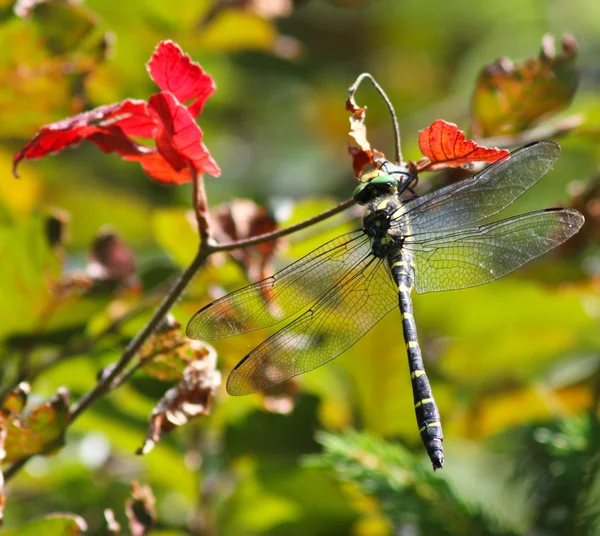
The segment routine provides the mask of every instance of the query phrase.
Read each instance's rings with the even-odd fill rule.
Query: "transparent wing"
[[[383,261],[370,254],[353,266],[336,285],[308,310],[257,347],[238,364],[229,377],[227,384],[227,391],[233,395],[242,395],[266,389],[280,382],[318,367],[335,358],[355,343],[384,316],[398,305],[397,290]]]
[[[493,281],[517,269],[521,266],[564,242],[578,231],[584,223],[584,217],[578,212],[571,209],[550,209],[525,214],[471,229],[440,234],[432,237],[430,233],[423,235],[418,234],[407,238],[404,247],[413,254],[415,266],[415,288],[418,293],[453,290],[476,286]]]
[[[512,203],[550,170],[560,153],[560,146],[553,141],[540,141],[520,148],[511,153],[509,157],[495,163],[472,177],[410,201],[398,209],[392,219],[399,224],[401,219],[407,234],[433,232],[451,229],[467,228],[473,224],[499,212]]]
[[[227,337],[271,326],[289,317],[316,300],[338,281],[347,270],[371,252],[370,240],[361,230],[340,236],[323,245],[271,277],[233,292],[207,305],[194,315],[187,326],[187,334],[190,338],[207,340]]]

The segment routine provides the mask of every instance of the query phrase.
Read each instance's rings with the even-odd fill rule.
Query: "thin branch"
[[[311,226],[335,215],[354,204],[354,199],[349,199],[316,216],[303,221],[291,226],[275,231],[256,236],[251,238],[222,244],[213,244],[207,245],[208,253],[224,252],[256,245],[274,240]]]
[[[94,388],[72,406],[70,413],[70,422],[72,422],[96,400],[102,396],[110,387],[112,383],[125,369],[141,348],[144,343],[157,328],[171,308],[179,298],[198,270],[206,262],[207,254],[201,248],[192,262],[177,280],[155,311],[152,317],[144,327],[129,343],[118,362],[110,372],[98,382]]]
[[[139,368],[141,361],[126,371],[127,367],[135,357],[146,341],[158,327],[171,308],[180,297],[198,270],[206,261],[209,255],[218,252],[224,252],[251,246],[274,240],[318,223],[346,209],[355,202],[351,199],[347,200],[319,215],[283,229],[251,238],[225,244],[212,244],[209,236],[205,194],[202,182],[198,181],[194,193],[195,203],[200,199],[199,209],[196,214],[201,216],[199,223],[199,232],[207,238],[201,242],[199,250],[193,261],[179,277],[155,311],[152,317],[144,327],[130,342],[125,349],[116,365],[85,395],[71,406],[69,426],[87,409],[98,399],[114,388],[122,385],[123,379],[127,379]],[[33,456],[29,456],[17,461],[4,472],[4,479],[7,483],[27,462]]]
[[[348,91],[349,98],[353,100],[354,96],[360,85],[365,78],[371,81],[376,90],[384,101],[388,109],[393,125],[395,144],[395,149],[396,163],[401,165],[402,161],[401,142],[399,126],[395,110],[390,100],[385,92],[370,73],[363,73],[357,77],[357,78]]]
[[[190,168],[193,178],[193,205],[196,218],[197,221],[201,244],[208,244],[211,239],[211,234],[208,207],[206,195],[203,178],[203,175],[198,173],[191,165]]]
[[[201,248],[193,261],[177,280],[155,311],[152,317],[144,327],[130,342],[125,349],[119,360],[109,373],[102,377],[96,385],[84,396],[71,406],[68,427],[90,406],[112,388],[113,382],[126,368],[146,341],[158,327],[166,315],[190,282],[199,268],[206,262],[207,255]],[[9,481],[27,462],[33,456],[28,456],[12,464],[4,473],[5,482]]]

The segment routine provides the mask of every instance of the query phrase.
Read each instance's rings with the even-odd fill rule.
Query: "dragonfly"
[[[497,280],[559,245],[578,232],[584,222],[583,216],[571,208],[554,208],[535,211],[496,221],[484,222],[511,204],[550,170],[559,156],[561,146],[551,141],[539,141],[520,148],[471,177],[419,197],[404,195],[417,178],[406,166],[385,161],[357,186],[353,195],[354,200],[365,207],[362,228],[335,238],[270,277],[220,298],[199,310],[186,326],[189,338],[207,340],[218,339],[265,328],[292,319],[242,359],[232,371],[226,384],[230,395],[244,395],[267,389],[279,383],[323,365],[346,351],[392,310],[399,309],[414,399],[414,408],[420,435],[435,471],[443,466],[443,434],[440,416],[425,369],[418,340],[411,296],[412,288],[419,294],[468,288]]]

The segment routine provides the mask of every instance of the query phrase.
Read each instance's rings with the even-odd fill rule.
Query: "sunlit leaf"
[[[147,66],[151,77],[160,89],[171,92],[181,103],[193,99],[192,103],[188,106],[188,110],[193,117],[197,117],[201,112],[206,101],[216,89],[213,79],[203,71],[199,64],[192,61],[189,55],[183,53],[180,47],[171,41],[163,41],[158,45]]]
[[[150,97],[148,102],[128,99],[117,103],[100,107],[42,127],[39,131],[13,158],[13,174],[21,160],[39,158],[57,152],[86,140],[108,153],[115,153],[125,160],[139,162],[148,175],[156,181],[171,184],[178,184],[192,180],[192,173],[209,173],[217,177],[220,173],[220,169],[201,140],[202,132],[188,109],[170,91],[163,91]],[[208,97],[206,85],[211,79],[205,74],[201,87],[194,85],[190,88],[178,88],[183,96],[188,96],[192,90],[197,98],[191,106],[193,113]],[[152,74],[157,76],[162,85],[167,85],[165,76],[169,74],[175,76],[174,87],[183,81],[182,74],[179,70],[160,72],[161,61],[153,62]],[[154,138],[156,149],[140,144],[131,137]]]
[[[149,153],[149,149],[131,140],[128,136],[140,136],[154,131],[154,122],[148,115],[145,101],[128,100],[122,102],[100,107],[42,127],[36,135],[14,156],[13,163],[15,176],[17,167],[23,159],[35,159],[59,152],[68,147],[79,144],[82,140],[87,139],[106,152],[115,152],[121,156],[130,155],[143,155]]]
[[[29,329],[45,314],[46,308],[55,298],[53,284],[57,282],[60,274],[60,261],[48,242],[46,230],[46,217],[39,215],[11,225],[0,226],[0,253],[5,262],[0,263],[0,315],[2,319],[0,326],[0,334]]]
[[[219,168],[208,152],[207,148],[202,142],[202,132],[187,108],[178,101],[174,95],[168,92],[160,92],[149,98],[149,107],[150,113],[157,122],[157,129],[154,135],[158,152],[171,166],[176,172],[180,172],[191,164],[198,173],[206,172],[216,177],[221,173]]]
[[[197,43],[204,49],[214,52],[231,52],[247,50],[260,50],[271,53],[285,59],[290,60],[299,57],[302,51],[301,43],[292,37],[280,35],[274,22],[250,12],[228,10],[220,13],[206,25],[200,20],[200,30]]]
[[[3,461],[9,463],[31,455],[49,453],[63,445],[64,435],[69,419],[69,395],[67,389],[61,388],[49,402],[33,408],[24,414],[20,412],[16,413],[10,409],[16,407],[12,402],[6,407],[2,406],[0,410],[0,423],[7,431],[5,446],[6,456]]]
[[[187,367],[195,361],[207,360],[213,363],[216,358],[214,349],[204,342],[190,339],[183,334],[180,324],[169,315],[165,323],[148,341],[143,347],[139,355],[142,362],[142,370],[151,376],[164,381],[178,381],[183,378]]]
[[[574,36],[565,36],[562,41],[560,53],[555,53],[553,37],[547,35],[543,40],[541,53],[537,59],[529,59],[514,63],[505,58],[499,60],[483,68],[478,77],[472,99],[472,127],[475,137],[485,137],[497,135],[514,134],[530,128],[541,120],[560,111],[569,105],[577,89],[579,81],[579,69],[577,65],[577,46]]]
[[[487,148],[479,145],[472,140],[467,140],[464,132],[458,129],[457,125],[443,120],[437,120],[429,127],[419,132],[419,144],[421,151],[430,162],[424,163],[419,162],[418,166],[421,170],[424,166],[427,170],[434,170],[446,167],[454,167],[474,162],[494,162],[509,155],[509,151],[492,148]]]

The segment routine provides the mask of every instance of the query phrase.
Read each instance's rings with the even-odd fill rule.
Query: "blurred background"
[[[95,386],[98,372],[118,359],[125,345],[146,322],[171,281],[193,259],[198,243],[189,218],[192,186],[164,186],[148,179],[139,166],[85,144],[51,158],[20,164],[20,181],[11,176],[11,157],[43,125],[91,108],[130,98],[146,99],[157,90],[144,67],[160,40],[173,39],[216,80],[217,88],[199,119],[206,144],[223,171],[220,178],[205,177],[211,210],[240,198],[253,200],[282,226],[316,215],[351,195],[355,185],[348,149],[347,89],[361,72],[369,70],[388,93],[398,113],[405,159],[419,160],[418,132],[441,117],[473,135],[510,148],[539,137],[551,137],[562,145],[562,155],[551,173],[506,211],[511,214],[554,206],[575,206],[588,220],[581,232],[564,246],[498,282],[465,291],[414,296],[415,315],[426,365],[444,424],[446,465],[434,475],[418,435],[399,317],[393,312],[344,355],[268,396],[229,397],[221,386],[207,414],[171,431],[148,455],[135,456],[146,435],[150,413],[167,390],[177,384],[176,376],[141,371],[85,412],[67,431],[64,446],[50,456],[36,456],[6,484],[5,528],[13,528],[56,512],[70,512],[86,519],[89,534],[110,534],[103,511],[109,508],[128,535],[126,508],[133,480],[150,486],[156,499],[156,522],[150,535],[257,535],[600,534],[600,175],[600,3],[587,0],[517,1],[490,3],[399,0],[169,0],[9,2],[0,5],[0,241],[1,391],[4,396],[21,380],[30,381],[29,407],[40,408],[64,385],[75,401]],[[556,76],[569,95],[551,94],[547,112],[505,129],[481,129],[481,115],[493,114],[493,102],[483,113],[474,100],[481,71],[501,57],[536,62],[546,34],[554,37]],[[183,326],[197,309],[222,293],[246,285],[253,272],[224,256],[202,270],[172,313]],[[281,241],[266,269],[278,269],[330,239],[359,225],[360,211],[353,209]],[[370,144],[393,157],[393,134],[387,108],[367,84],[357,93],[357,103],[366,106]],[[260,331],[213,344],[224,375],[266,336]],[[107,236],[125,266],[108,287],[89,289],[90,264],[102,257]],[[511,98],[527,107],[546,98],[543,85],[534,97],[517,84]],[[450,174],[421,176],[419,194],[457,178]],[[564,34],[573,35],[576,47],[561,48]]]

